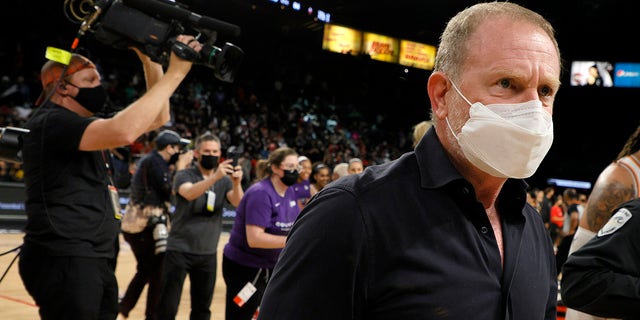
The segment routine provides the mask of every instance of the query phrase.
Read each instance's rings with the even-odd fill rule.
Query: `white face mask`
[[[483,171],[495,177],[510,178],[527,178],[533,175],[551,147],[553,140],[553,124],[551,115],[543,109],[541,101],[537,100],[514,104],[491,104],[486,106],[479,102],[471,103],[459,90],[456,85],[452,82],[453,87],[464,100],[471,105],[469,113],[470,117],[463,127],[458,135],[454,133],[447,116],[446,121],[450,130],[458,142],[464,154],[470,162]]]

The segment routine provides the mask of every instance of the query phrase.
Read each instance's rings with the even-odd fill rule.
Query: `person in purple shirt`
[[[257,182],[248,189],[236,210],[236,217],[230,235],[229,241],[224,248],[222,270],[227,289],[226,294],[226,305],[225,320],[249,320],[257,310],[267,283],[281,251],[285,244],[286,238],[300,211],[297,200],[299,196],[292,186],[297,183],[299,172],[298,155],[295,150],[287,147],[281,147],[271,152],[267,160],[266,177],[262,180]]]

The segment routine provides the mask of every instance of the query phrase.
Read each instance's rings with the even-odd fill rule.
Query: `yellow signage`
[[[436,51],[436,47],[434,46],[424,44],[401,39],[400,44],[400,51],[398,63],[405,66],[413,67],[428,70],[432,70],[434,66]]]
[[[326,23],[324,27],[324,31],[322,49],[343,54],[358,55],[361,53],[362,36],[362,32],[354,29],[337,25]]]
[[[398,39],[391,37],[374,33],[364,32],[363,35],[363,39],[364,53],[369,55],[372,59],[387,62],[397,63],[398,61],[399,49]]]

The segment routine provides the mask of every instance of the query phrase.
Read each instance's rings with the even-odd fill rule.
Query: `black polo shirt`
[[[25,228],[25,245],[35,245],[51,255],[62,256],[97,257],[115,258],[120,224],[115,218],[107,186],[109,181],[105,161],[109,161],[108,153],[99,151],[89,152],[78,149],[84,130],[95,118],[82,117],[67,109],[48,102],[33,113],[25,127],[31,131],[23,137],[23,164],[25,175],[27,224]]]
[[[557,283],[553,246],[540,216],[534,208],[525,204],[527,184],[521,180],[507,180],[496,203],[502,220],[504,246],[504,269],[490,222],[481,203],[477,202],[473,187],[460,176],[448,159],[434,131],[430,129],[415,151],[387,164],[368,167],[363,174],[344,177],[320,191],[302,212],[292,230],[265,294],[260,310],[260,320],[279,319],[386,319],[500,319],[535,320],[556,318]]]

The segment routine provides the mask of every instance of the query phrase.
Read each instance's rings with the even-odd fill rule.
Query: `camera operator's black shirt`
[[[116,246],[120,223],[115,218],[107,186],[108,176],[105,161],[108,161],[108,153],[79,151],[78,147],[85,129],[95,118],[82,117],[67,109],[48,102],[33,113],[25,127],[31,131],[23,137],[23,163],[25,174],[27,224],[25,228],[25,245],[37,245],[51,255],[60,256],[105,257],[113,258],[116,254]]]

